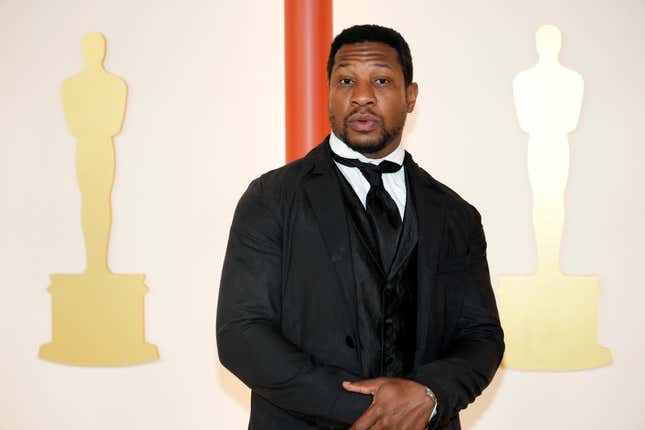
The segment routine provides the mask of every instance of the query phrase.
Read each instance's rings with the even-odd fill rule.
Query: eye
[[[353,84],[354,81],[352,79],[348,78],[343,78],[339,79],[339,84],[342,86],[349,86],[349,85]]]
[[[377,78],[376,80],[375,78],[375,83],[380,86],[386,85],[390,83],[391,82],[390,79],[386,78]]]

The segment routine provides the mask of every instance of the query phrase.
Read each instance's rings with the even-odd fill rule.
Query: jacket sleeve
[[[281,335],[281,308],[282,267],[284,254],[283,229],[278,202],[264,191],[261,178],[253,181],[238,203],[230,231],[220,284],[216,326],[218,351],[220,362],[256,393],[275,405],[320,427],[349,427],[371,403],[371,396],[348,392],[342,388],[341,381],[360,379],[343,369],[320,362]]]
[[[504,350],[503,332],[500,323],[495,298],[491,284],[486,256],[486,243],[480,215],[475,208],[471,206],[474,215],[471,231],[468,240],[468,263],[466,267],[463,303],[455,331],[444,354],[438,359],[416,368],[408,377],[431,388],[437,399],[437,414],[429,425],[431,429],[443,427],[480,394],[492,379],[501,361]]]

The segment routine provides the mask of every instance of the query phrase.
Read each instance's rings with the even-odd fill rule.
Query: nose
[[[375,103],[375,95],[372,86],[370,82],[363,81],[359,81],[354,84],[352,95],[352,104],[358,106],[371,105]]]

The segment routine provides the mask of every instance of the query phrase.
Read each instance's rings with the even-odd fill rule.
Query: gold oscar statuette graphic
[[[78,274],[51,274],[49,290],[52,300],[52,341],[40,347],[39,357],[48,361],[81,366],[120,366],[152,361],[159,358],[156,346],[145,341],[144,330],[144,297],[148,289],[144,282],[145,274],[114,274],[108,268],[108,254],[111,224],[111,197],[115,168],[115,152],[113,138],[122,129],[127,99],[127,87],[124,81],[106,71],[103,65],[106,46],[105,39],[101,33],[86,33],[81,44],[85,64],[81,72],[64,81],[62,87],[62,100],[68,128],[76,138],[76,172],[81,195],[82,208],[81,219],[86,251],[86,271]]]
[[[536,40],[539,62],[533,67],[518,74],[512,85],[520,128],[529,134],[528,153],[528,175],[533,194],[533,219],[537,249],[538,266],[535,274],[520,276],[500,276],[496,292],[507,347],[502,364],[509,368],[542,371],[561,371],[587,369],[607,365],[612,362],[610,350],[597,344],[597,312],[600,289],[600,278],[594,275],[574,276],[561,273],[559,261],[561,240],[565,216],[564,195],[569,169],[569,147],[567,135],[576,128],[581,110],[584,84],[583,78],[576,72],[562,66],[558,60],[561,43],[561,34],[557,27],[545,24],[536,31]]]

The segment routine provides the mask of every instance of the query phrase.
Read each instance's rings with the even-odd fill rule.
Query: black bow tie
[[[339,163],[351,167],[358,168],[371,186],[366,199],[366,212],[378,245],[384,272],[388,273],[397,249],[398,239],[401,229],[401,217],[397,205],[384,187],[382,179],[382,173],[393,173],[401,169],[402,165],[386,160],[378,164],[367,163],[354,159],[343,158],[332,151],[332,158]]]

